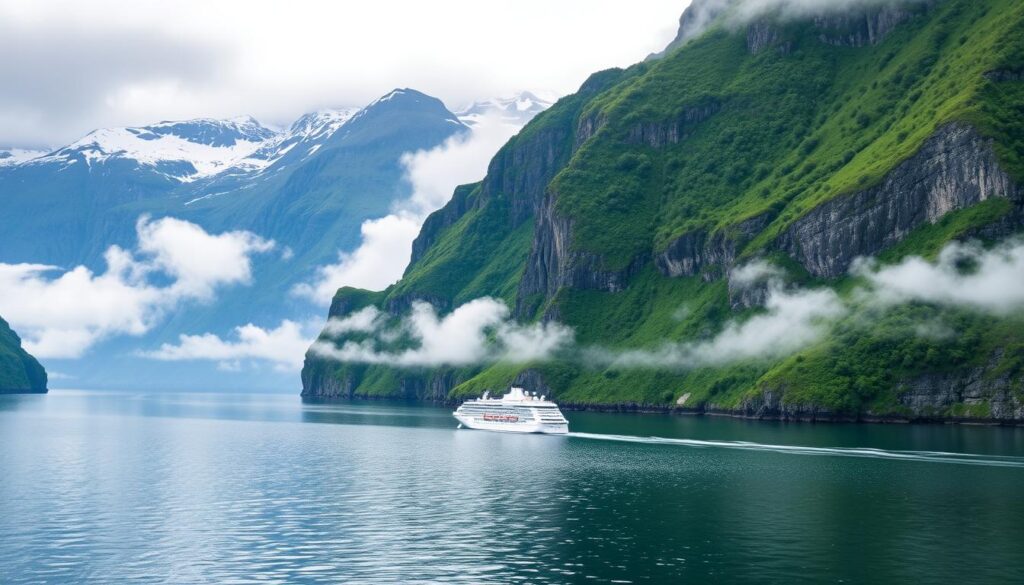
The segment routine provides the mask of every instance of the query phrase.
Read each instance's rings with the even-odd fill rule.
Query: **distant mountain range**
[[[104,251],[113,244],[130,249],[135,243],[135,223],[140,216],[173,217],[193,222],[212,232],[246,229],[275,242],[290,256],[286,262],[277,255],[257,259],[254,268],[259,285],[230,290],[214,304],[179,313],[145,339],[148,344],[175,339],[180,333],[222,332],[249,322],[272,323],[284,317],[307,316],[314,309],[288,293],[296,283],[310,278],[317,266],[337,261],[338,252],[353,250],[360,242],[360,226],[366,220],[386,215],[395,203],[412,194],[401,160],[403,154],[435,148],[451,137],[469,132],[482,116],[495,115],[520,124],[548,105],[531,94],[478,102],[460,118],[437,99],[412,89],[396,89],[365,107],[324,110],[305,114],[284,131],[269,129],[251,117],[162,122],[142,127],[99,129],[74,142],[47,153],[25,150],[0,150],[0,262],[45,264],[69,268],[80,264],[101,271]],[[91,376],[103,380],[109,365],[96,358]],[[122,355],[137,339],[113,344]]]

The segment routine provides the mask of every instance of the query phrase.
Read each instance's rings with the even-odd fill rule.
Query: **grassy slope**
[[[1024,66],[1024,6],[1010,0],[979,3],[949,0],[926,16],[902,25],[877,47],[849,48],[824,46],[806,26],[786,24],[781,36],[794,42],[788,55],[772,49],[750,56],[743,35],[718,29],[660,61],[631,68],[616,85],[584,103],[562,104],[527,128],[520,138],[554,123],[576,123],[574,112],[608,121],[596,136],[579,150],[552,183],[559,211],[573,218],[577,247],[601,255],[609,269],[625,266],[635,255],[660,250],[675,237],[693,230],[721,230],[767,210],[776,220],[746,248],[748,254],[766,248],[783,228],[822,201],[869,186],[918,149],[937,127],[954,120],[968,121],[995,140],[997,154],[1013,176],[1024,180],[1024,83],[990,83],[983,72]],[[839,324],[825,341],[787,359],[685,371],[605,370],[561,362],[535,365],[563,401],[579,403],[631,403],[667,405],[689,392],[688,407],[703,403],[732,407],[766,387],[786,389],[786,400],[847,412],[867,410],[898,414],[893,395],[896,382],[938,368],[986,366],[997,348],[1005,350],[992,370],[1020,376],[1024,335],[1019,318],[999,320],[964,311],[910,305],[874,317],[869,328],[855,316]],[[554,300],[564,321],[576,329],[579,342],[617,348],[653,347],[667,339],[697,339],[713,335],[728,320],[750,316],[730,312],[724,281],[664,278],[649,265],[619,294],[564,289]],[[470,213],[448,231],[392,292],[431,292],[459,302],[487,294],[511,300],[528,251],[532,226],[514,234],[501,230],[499,208]],[[1010,211],[1006,201],[990,201],[919,229],[880,257],[889,263],[911,254],[933,256],[945,243]],[[717,102],[722,111],[692,128],[681,144],[659,148],[626,143],[629,128],[678,118],[686,108]],[[504,385],[526,366],[498,364],[478,372],[452,392],[457,397]],[[914,333],[919,324],[937,320],[955,327],[956,337],[928,339]],[[830,284],[845,294],[853,284],[846,279]]]
[[[23,391],[46,391],[46,374],[41,365],[21,348],[21,341],[4,320],[0,318],[0,392]]]

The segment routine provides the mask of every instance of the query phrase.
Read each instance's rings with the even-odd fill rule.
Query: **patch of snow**
[[[13,148],[11,149],[4,149],[0,150],[0,168],[16,166],[45,155],[50,151],[27,149]]]
[[[276,139],[279,134],[263,126],[249,115],[228,120],[216,120],[205,118],[176,122],[169,121],[136,128],[106,128],[94,131],[82,138],[50,154],[35,157],[26,162],[33,164],[61,163],[66,167],[81,159],[88,167],[114,160],[132,161],[143,167],[151,167],[165,176],[186,183],[215,175],[244,162],[250,167],[261,163],[246,160],[265,144]]]
[[[212,193],[192,199],[184,203],[185,207],[199,201],[216,197],[222,195],[227,194],[227,191],[220,192]]]
[[[467,125],[472,126],[476,125],[486,116],[498,114],[506,123],[523,125],[541,112],[553,105],[553,100],[538,97],[535,93],[525,91],[513,96],[501,97],[482,100],[473,103],[457,113],[458,118]]]

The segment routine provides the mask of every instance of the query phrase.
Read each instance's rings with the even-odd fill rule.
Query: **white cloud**
[[[689,14],[685,24],[685,30],[681,31],[683,43],[702,35],[721,15],[725,14],[723,22],[725,26],[734,29],[745,26],[752,21],[771,13],[783,18],[800,18],[814,15],[831,14],[859,8],[889,4],[919,4],[928,0],[701,0]]]
[[[719,334],[707,340],[667,343],[651,349],[613,350],[597,347],[581,347],[578,355],[586,362],[622,368],[690,368],[719,365],[739,361],[785,357],[821,339],[838,319],[872,305],[888,306],[913,301],[960,306],[1001,314],[1024,309],[1024,242],[1011,241],[987,250],[975,243],[947,245],[934,264],[913,256],[895,265],[881,267],[873,261],[858,262],[852,272],[864,278],[869,285],[856,290],[846,301],[830,288],[782,290],[781,270],[760,261],[735,269],[730,276],[742,285],[768,281],[769,291],[764,312],[745,320],[728,322]],[[573,348],[573,330],[557,323],[520,325],[510,320],[507,307],[499,301],[485,298],[466,303],[442,319],[427,303],[416,303],[411,315],[398,326],[420,342],[419,347],[402,351],[381,351],[379,342],[392,341],[385,317],[373,306],[331,322],[327,331],[334,335],[357,331],[374,334],[363,342],[349,341],[342,344],[316,342],[312,350],[324,357],[343,361],[390,364],[398,366],[462,365],[506,359],[519,362],[549,359],[557,352]],[[929,320],[914,328],[918,335],[941,340],[955,333],[943,323]]]
[[[19,58],[0,62],[4,81],[0,97],[0,146],[13,139],[51,144],[66,143],[97,127],[138,125],[166,119],[249,114],[272,123],[288,123],[302,113],[326,106],[364,104],[396,87],[416,87],[457,107],[480,97],[509,94],[528,88],[549,89],[561,94],[573,91],[591,72],[634,63],[670,42],[686,0],[648,0],[638,4],[613,0],[524,0],[480,3],[471,0],[346,2],[251,0],[178,0],[171,11],[160,2],[50,0],[43,2],[0,0],[0,49]]]
[[[746,21],[762,15],[768,12],[779,11],[784,17],[796,17],[845,11],[855,8],[884,5],[921,3],[927,0],[741,0],[735,15],[742,21]]]
[[[261,238],[247,231],[235,231],[214,235],[208,233],[196,224],[172,218],[151,221],[145,216],[137,222],[138,248],[142,254],[151,256],[149,270],[157,270],[173,278],[175,282],[169,292],[184,297],[207,299],[211,297],[215,288],[228,283],[251,283],[251,269],[250,254],[266,252],[274,248],[275,243]]]
[[[729,281],[730,285],[745,287],[765,282],[777,282],[784,277],[784,272],[778,267],[763,260],[757,260],[733,269],[730,272]]]
[[[157,350],[139,353],[144,357],[165,361],[217,361],[219,370],[231,372],[241,371],[243,360],[258,360],[272,363],[280,371],[296,371],[301,369],[305,353],[315,338],[312,334],[305,333],[303,325],[285,319],[276,329],[266,329],[250,324],[234,328],[235,340],[225,340],[211,333],[200,335],[180,335],[178,344],[164,344]]]
[[[773,287],[768,298],[765,313],[756,315],[743,322],[730,322],[720,333],[710,340],[697,342],[667,343],[653,350],[632,350],[617,352],[595,349],[586,352],[590,359],[600,363],[621,367],[673,368],[687,368],[718,365],[736,361],[780,357],[792,353],[822,337],[831,322],[845,313],[847,309],[831,289],[785,292]]]
[[[339,253],[339,263],[318,267],[313,282],[296,285],[293,290],[294,294],[322,305],[329,304],[336,291],[345,285],[370,290],[382,290],[399,279],[411,256],[411,246],[422,225],[422,219],[407,213],[387,215],[382,218],[365,221],[361,226],[362,242],[356,251]]]
[[[909,257],[895,265],[881,267],[871,261],[862,261],[854,265],[853,273],[867,278],[871,290],[861,293],[878,302],[892,304],[910,301],[921,301],[939,304],[966,306],[998,314],[1003,314],[1024,308],[1024,242],[1013,240],[985,251],[978,243],[953,243],[946,246],[935,263],[930,263],[919,257]]]
[[[571,344],[573,335],[572,330],[556,323],[521,325],[511,321],[509,308],[501,301],[484,297],[465,303],[441,318],[430,304],[423,302],[414,303],[410,314],[390,329],[374,316],[375,329],[371,338],[363,341],[346,340],[340,347],[335,342],[319,341],[313,344],[312,351],[325,358],[346,362],[387,364],[405,367],[447,365],[464,365],[496,361],[524,362],[549,358],[556,351]],[[379,342],[388,342],[396,329],[403,331],[419,345],[412,348],[391,351],[379,349]]]
[[[381,324],[382,314],[375,306],[369,306],[340,318],[334,317],[329,320],[324,329],[325,333],[336,336],[351,332],[372,332],[379,328]]]
[[[113,245],[105,252],[106,270],[98,275],[82,265],[62,273],[58,267],[29,264],[0,264],[0,311],[24,339],[26,348],[36,356],[46,358],[79,357],[95,343],[111,335],[143,335],[162,319],[166,312],[188,300],[209,301],[218,287],[235,284],[247,284],[251,279],[251,255],[270,250],[274,244],[247,232],[231,232],[212,236],[193,224],[170,218],[154,220],[144,217],[136,225],[139,245],[134,253]]]
[[[411,258],[412,244],[427,216],[447,203],[457,186],[479,180],[486,174],[487,165],[501,146],[519,130],[520,126],[504,123],[498,115],[483,117],[469,133],[453,136],[436,148],[404,155],[401,160],[413,189],[409,199],[398,204],[391,215],[364,222],[360,229],[364,240],[354,252],[339,254],[339,263],[319,267],[312,282],[297,285],[293,293],[324,305],[328,304],[337,290],[344,286],[380,291],[400,279]]]

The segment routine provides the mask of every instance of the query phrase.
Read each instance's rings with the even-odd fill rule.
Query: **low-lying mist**
[[[872,313],[900,304],[918,302],[964,308],[1002,316],[1024,309],[1024,242],[1016,239],[987,249],[976,243],[951,243],[942,250],[934,262],[913,256],[887,266],[866,258],[855,263],[849,274],[858,282],[851,292],[841,295],[829,287],[803,288],[786,285],[783,270],[760,260],[736,268],[730,275],[732,287],[762,287],[765,292],[764,307],[757,312],[728,321],[718,333],[707,339],[680,341],[667,340],[652,347],[620,349],[574,343],[574,332],[568,327],[554,322],[523,325],[513,322],[506,304],[491,298],[474,299],[441,318],[432,306],[420,301],[397,325],[372,306],[330,322],[324,332],[333,337],[361,331],[365,339],[345,341],[340,347],[331,341],[319,340],[312,348],[317,355],[338,361],[409,366],[467,365],[504,361],[522,363],[561,359],[592,367],[623,369],[639,368],[680,370],[785,357],[824,339],[834,324],[848,315],[870,320]],[[920,336],[936,339],[956,334],[943,323],[925,322],[916,327]],[[414,343],[410,348],[383,350],[403,335]]]

